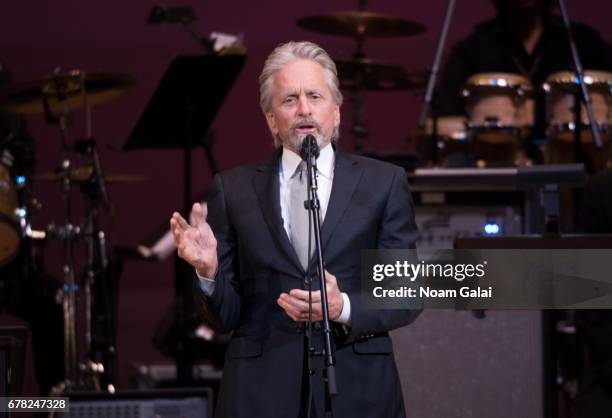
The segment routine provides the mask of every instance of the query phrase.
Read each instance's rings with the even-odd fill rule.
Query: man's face
[[[313,61],[298,59],[288,63],[273,75],[273,88],[271,109],[265,116],[272,134],[281,138],[283,146],[299,153],[302,140],[308,134],[314,135],[321,148],[330,143],[334,128],[338,127],[340,122],[340,112],[339,107],[334,101],[326,80],[324,67]]]

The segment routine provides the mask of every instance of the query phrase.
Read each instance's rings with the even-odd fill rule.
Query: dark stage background
[[[197,54],[200,49],[178,25],[146,25],[145,20],[155,1],[144,0],[66,1],[3,1],[0,17],[0,60],[7,64],[17,82],[40,78],[57,67],[128,73],[137,78],[139,84],[125,97],[94,108],[93,133],[98,142],[105,172],[146,175],[146,182],[108,186],[117,213],[110,233],[114,244],[135,245],[153,237],[167,223],[172,211],[182,206],[182,154],[177,151],[120,151],[170,61],[178,54]],[[349,57],[356,46],[351,39],[314,34],[298,28],[294,22],[298,17],[331,11],[357,9],[357,2],[348,0],[295,2],[291,1],[197,1],[183,0],[165,5],[191,4],[198,17],[197,28],[204,36],[213,31],[243,34],[247,50],[247,63],[213,123],[216,136],[214,153],[222,169],[265,158],[272,150],[271,140],[259,109],[257,77],[267,53],[281,41],[306,39],[318,42],[335,57]],[[173,301],[173,263],[169,260],[156,264],[127,260],[120,285],[118,346],[120,386],[127,386],[132,364],[167,361],[152,347],[151,340],[156,324]],[[367,9],[421,22],[428,28],[424,34],[408,38],[368,41],[365,49],[369,57],[400,64],[411,70],[425,69],[431,61],[446,5],[446,0],[412,1],[379,0],[370,2]],[[420,98],[410,93],[369,94],[366,105],[366,117],[372,134],[366,147],[380,151],[409,151],[415,147],[409,139],[415,130]],[[27,121],[37,147],[37,171],[52,171],[60,158],[58,128],[46,126],[42,116],[31,116]],[[567,0],[573,20],[587,23],[599,30],[605,39],[612,40],[612,2],[601,0]],[[467,35],[475,23],[491,17],[494,10],[487,0],[458,1],[449,37],[450,44]],[[52,220],[61,221],[60,184],[35,183],[35,192],[44,207],[33,223],[41,227]],[[201,149],[194,152],[193,196],[201,195],[210,183],[209,171]],[[58,243],[47,243],[46,256],[49,272],[59,279],[61,254]],[[349,103],[343,109],[341,144],[351,149]],[[76,111],[71,139],[84,135],[83,111]]]

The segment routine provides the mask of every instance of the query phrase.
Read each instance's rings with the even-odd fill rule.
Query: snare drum
[[[468,117],[468,132],[475,142],[482,142],[492,144],[503,144],[520,143],[533,125],[534,114],[533,89],[529,80],[521,75],[509,73],[480,73],[469,77],[463,89],[462,94],[466,102],[466,110]]]
[[[18,205],[17,194],[8,168],[0,162],[0,266],[5,265],[15,257],[18,252],[20,243],[19,224],[16,212]]]

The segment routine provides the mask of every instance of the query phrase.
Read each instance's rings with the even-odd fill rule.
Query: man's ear
[[[273,136],[278,134],[278,127],[273,113],[271,112],[266,112],[265,115],[268,126]]]
[[[336,105],[334,111],[334,125],[335,127],[339,127],[340,123],[340,106]]]

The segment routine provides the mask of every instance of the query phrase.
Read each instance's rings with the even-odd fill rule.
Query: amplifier
[[[140,391],[126,391],[113,393],[81,392],[67,393],[70,401],[68,416],[72,418],[203,418],[212,417],[212,411],[213,405],[212,392],[211,388],[182,388],[178,389],[163,389]]]

